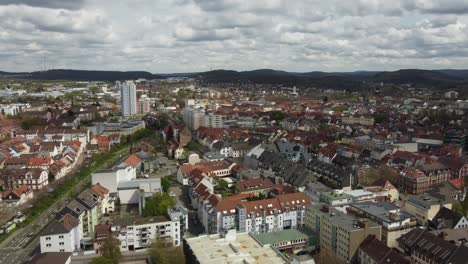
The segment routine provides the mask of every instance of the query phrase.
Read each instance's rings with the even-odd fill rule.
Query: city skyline
[[[468,2],[461,0],[401,0],[390,3],[383,1],[360,0],[343,2],[299,1],[289,2],[281,0],[267,1],[224,0],[215,2],[199,0],[135,1],[91,1],[87,0],[69,1],[48,0],[44,1],[16,0],[0,1],[0,38],[5,49],[0,54],[2,61],[1,71],[33,71],[57,68],[97,70],[143,70],[155,73],[196,72],[218,69],[247,70],[266,68],[298,72],[321,71],[392,70],[411,68],[438,69],[453,68],[457,69],[468,68],[468,37],[465,33],[468,23]]]

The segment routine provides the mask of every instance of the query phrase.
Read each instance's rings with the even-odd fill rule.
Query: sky
[[[468,69],[468,0],[250,0],[0,0],[0,71],[34,71],[48,69],[126,70],[143,70],[155,73],[196,72],[218,69],[247,70],[266,68],[298,72],[321,71],[394,70],[406,68],[437,69]]]

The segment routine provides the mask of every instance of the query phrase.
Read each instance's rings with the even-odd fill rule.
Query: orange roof
[[[92,186],[91,191],[97,194],[102,198],[107,194],[109,193],[109,190],[105,188],[101,185],[99,184],[101,183],[96,183],[96,184]]]
[[[21,185],[16,188],[12,190],[7,190],[3,192],[2,193],[2,199],[7,200],[10,195],[11,194],[15,195],[18,198],[20,198],[22,194],[23,194],[27,193],[31,191],[31,188],[27,185]]]
[[[462,179],[452,179],[454,180],[449,180],[449,183],[455,188],[459,190],[460,190],[464,187],[464,183]]]
[[[44,158],[36,157],[34,158],[30,158],[29,161],[29,165],[32,166],[38,166],[49,165],[51,162],[51,158],[49,157]]]
[[[135,168],[136,167],[143,161],[136,155],[134,154],[131,155],[123,162]]]

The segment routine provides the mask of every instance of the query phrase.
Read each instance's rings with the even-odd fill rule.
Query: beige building
[[[370,126],[374,125],[374,117],[369,115],[350,115],[348,116],[343,116],[342,118],[342,122],[343,124],[356,125],[366,125]]]
[[[328,249],[334,252],[338,258],[346,262],[350,262],[355,258],[357,250],[362,242],[370,235],[375,235],[379,240],[381,237],[381,226],[367,219],[359,219],[343,213],[332,208],[324,204],[310,205],[306,208],[305,223],[306,227],[310,228],[315,232],[319,234],[319,247]]]
[[[445,207],[452,210],[452,203],[441,200],[426,194],[421,194],[423,195],[414,196],[407,198],[403,207],[403,210],[415,216],[416,220],[417,220],[418,224],[424,225],[428,225],[428,220],[432,220],[434,217],[442,207]]]
[[[349,208],[347,208],[348,214],[370,219],[382,227],[382,233],[381,240],[389,247],[396,247],[397,243],[396,239],[414,229],[417,223],[414,216],[400,210],[400,208],[392,204],[385,202],[361,202],[351,204]]]

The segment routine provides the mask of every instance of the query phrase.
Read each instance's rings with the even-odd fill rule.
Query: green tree
[[[164,177],[161,179],[161,183],[163,190],[163,191],[167,193],[169,190],[171,186],[171,183],[168,177]]]
[[[185,258],[182,247],[176,247],[172,246],[172,243],[168,243],[163,240],[159,239],[151,244],[149,252],[152,262],[155,263],[174,264],[185,263]]]
[[[120,241],[114,237],[113,236],[109,236],[106,240],[101,246],[102,256],[110,260],[112,262],[110,263],[118,264],[122,257],[122,255],[120,251]]]
[[[113,264],[112,260],[106,257],[100,256],[95,258],[94,258],[91,263],[92,264]]]
[[[47,123],[45,119],[35,118],[25,118],[27,119],[23,119],[23,120],[21,123],[21,128],[25,130],[31,129],[32,127],[37,126],[45,126]]]
[[[142,213],[144,217],[151,216],[166,215],[167,213],[167,208],[175,205],[175,202],[170,195],[164,192],[161,194],[162,193],[157,193],[152,197],[146,201],[145,206]]]
[[[270,115],[270,120],[280,121],[284,119],[286,117],[285,113],[278,111],[273,111]]]

